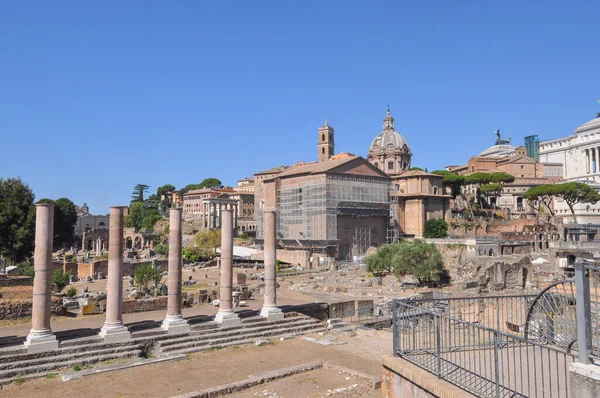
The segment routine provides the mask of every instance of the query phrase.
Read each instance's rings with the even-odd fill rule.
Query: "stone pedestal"
[[[167,315],[161,326],[165,330],[169,333],[186,333],[190,331],[190,327],[186,320],[182,317],[182,208],[170,208],[169,241],[168,276],[167,284],[168,288]]]
[[[580,398],[595,398],[600,396],[600,370],[597,364],[585,364],[576,362],[569,365],[569,377],[570,385],[569,392],[570,396]]]
[[[264,301],[263,306],[259,315],[266,317],[270,322],[284,319],[284,313],[277,307],[276,300],[276,213],[273,211],[266,211],[264,214],[264,267],[265,273],[264,280],[265,284]]]
[[[58,342],[55,335],[52,332],[50,324],[51,304],[51,283],[53,270],[52,263],[53,237],[54,204],[38,204],[36,207],[36,219],[34,265],[35,273],[34,280],[32,304],[32,328],[24,344],[29,352],[37,352],[49,350],[58,349]]]
[[[130,338],[130,333],[127,327],[123,325],[122,314],[123,288],[123,250],[124,240],[123,231],[124,207],[119,206],[110,208],[109,234],[109,250],[107,284],[106,321],[99,334],[106,341],[116,341]]]
[[[241,322],[237,314],[233,311],[232,302],[233,268],[233,218],[231,209],[223,209],[221,213],[221,237],[221,257],[220,280],[220,301],[219,310],[214,319],[215,322],[221,323],[223,327],[238,325]]]

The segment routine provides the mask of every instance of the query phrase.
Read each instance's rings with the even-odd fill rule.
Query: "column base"
[[[24,342],[24,346],[29,353],[33,353],[45,351],[55,350],[59,348],[59,343],[55,336],[50,329],[40,330],[36,330],[32,329],[27,337],[26,341]]]
[[[131,335],[127,327],[121,324],[119,325],[109,325],[105,324],[101,329],[98,335],[103,338],[105,342],[112,342],[116,341],[127,340],[131,338]]]
[[[237,314],[231,310],[227,312],[222,312],[220,311],[215,315],[214,322],[221,324],[223,328],[234,326],[241,324],[241,320]]]
[[[283,320],[285,316],[283,312],[279,308],[275,307],[263,307],[261,310],[259,315],[263,317],[266,317],[268,321],[278,321]]]
[[[170,334],[183,333],[189,333],[191,329],[187,321],[180,315],[178,316],[168,316],[162,321],[161,328],[166,331]]]

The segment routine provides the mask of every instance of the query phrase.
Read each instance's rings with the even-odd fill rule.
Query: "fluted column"
[[[124,211],[125,207],[121,206],[110,207],[109,234],[109,251],[108,264],[107,287],[106,314],[105,323],[99,334],[106,341],[113,341],[126,339],[130,338],[130,333],[127,327],[124,326],[122,318],[123,278],[123,229]]]
[[[240,320],[237,314],[233,311],[232,302],[233,268],[233,217],[231,209],[223,209],[220,214],[221,222],[221,258],[220,291],[220,298],[219,310],[215,317],[215,321],[222,324],[225,327],[239,324]]]
[[[277,307],[276,300],[276,215],[275,211],[265,211],[264,216],[264,281],[265,285],[264,302],[261,310],[260,315],[268,318],[269,322],[283,319],[285,314]]]
[[[174,208],[170,208],[169,239],[168,278],[167,284],[168,288],[167,315],[162,324],[162,328],[170,333],[185,333],[190,331],[190,327],[182,315],[182,215],[180,209]]]
[[[34,268],[35,272],[34,279],[32,305],[32,327],[24,345],[29,352],[37,352],[55,349],[58,349],[58,342],[55,335],[52,332],[50,323],[51,307],[51,282],[53,271],[52,261],[53,241],[54,204],[45,203],[36,205],[36,220],[35,239]]]

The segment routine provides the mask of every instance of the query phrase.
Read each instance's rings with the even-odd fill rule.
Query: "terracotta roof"
[[[271,169],[265,170],[255,173],[254,174],[254,175],[271,174],[275,174],[280,172],[288,168],[289,168],[289,166],[285,166],[284,165],[276,167],[275,167]]]
[[[530,157],[522,155],[517,155],[506,158],[502,158],[502,159],[497,161],[498,164],[515,163],[521,160],[522,160],[526,161],[523,163],[536,163],[538,162],[534,159]]]
[[[383,177],[389,177],[384,173],[372,165],[365,159],[359,156],[351,155],[333,159],[335,158],[320,162],[297,166],[293,166],[278,174],[276,178],[293,176],[307,174],[318,174],[332,171],[336,168],[345,164],[355,161],[359,159]]]

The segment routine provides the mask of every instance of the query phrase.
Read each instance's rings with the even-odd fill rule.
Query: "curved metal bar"
[[[569,282],[570,283],[575,283],[575,280],[561,280],[563,281],[558,281],[548,286],[541,291],[533,301],[528,310],[526,319],[525,323],[524,336],[525,340],[529,340],[528,333],[529,335],[529,327],[532,311],[539,299],[547,292],[555,286]]]

